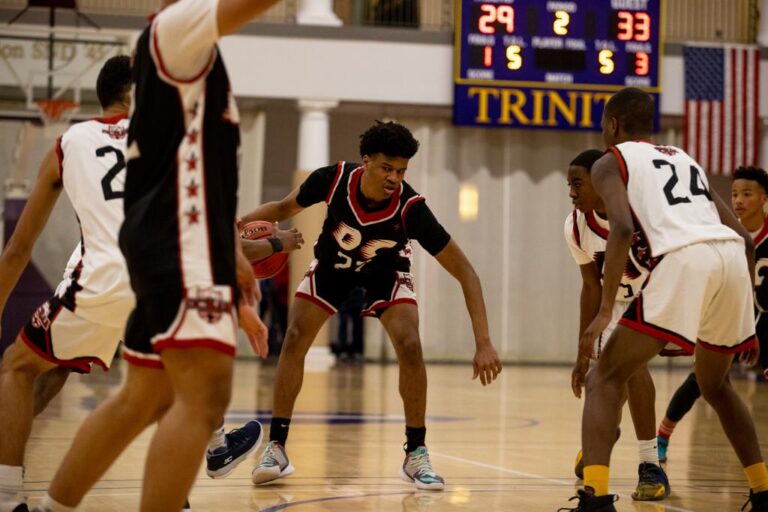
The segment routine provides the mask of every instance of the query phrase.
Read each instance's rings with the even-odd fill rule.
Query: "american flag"
[[[742,165],[758,165],[760,137],[759,110],[759,52],[758,47],[727,45],[718,47],[685,46],[684,51],[685,75],[685,107],[683,131],[683,145],[686,152],[699,162],[704,169],[711,174],[730,175],[735,168]]]

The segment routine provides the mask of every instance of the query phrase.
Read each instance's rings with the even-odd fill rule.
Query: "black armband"
[[[277,237],[271,237],[267,239],[271,246],[273,251],[273,254],[278,253],[283,251],[284,247],[282,241]]]

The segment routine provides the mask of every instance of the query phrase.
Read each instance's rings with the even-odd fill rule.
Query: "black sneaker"
[[[227,476],[236,468],[239,463],[258,447],[263,437],[263,429],[260,423],[256,420],[252,420],[247,423],[241,428],[233,430],[226,435],[227,446],[216,449],[212,452],[208,451],[206,454],[207,465],[206,472],[209,477],[214,478],[223,478]]]
[[[617,512],[613,504],[619,498],[614,495],[594,496],[594,492],[591,487],[587,487],[583,490],[578,490],[577,495],[569,499],[570,502],[578,498],[578,505],[574,508],[560,508],[557,512]]]
[[[12,512],[29,512],[29,509],[26,503],[22,503],[20,504],[14,508]]]
[[[189,501],[189,499],[187,498],[181,512],[191,512],[191,507]]]
[[[748,499],[746,503],[742,506],[741,510],[742,512],[768,512],[768,491],[763,491],[758,493],[754,493],[751,489],[750,494]],[[746,507],[751,504],[751,508],[747,511]]]
[[[661,467],[650,463],[641,463],[638,468],[639,478],[638,485],[632,495],[633,500],[640,501],[656,501],[661,500],[669,496],[671,491],[667,476]]]

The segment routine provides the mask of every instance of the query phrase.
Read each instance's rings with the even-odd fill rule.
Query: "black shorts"
[[[334,269],[330,264],[322,264],[315,259],[311,264],[295,295],[315,303],[331,315],[335,314],[354,288],[362,287],[366,290],[364,308],[361,315],[380,317],[387,308],[396,304],[407,303],[417,305],[412,273],[397,271],[376,272],[363,274],[348,270],[342,270]]]
[[[159,353],[166,348],[180,349],[206,347],[234,356],[236,344],[236,313],[233,301],[233,292],[231,286],[213,286],[213,287],[187,289],[186,295],[180,291],[149,295],[137,298],[137,304],[128,321],[125,334],[124,358],[132,364],[146,367],[163,368]]]

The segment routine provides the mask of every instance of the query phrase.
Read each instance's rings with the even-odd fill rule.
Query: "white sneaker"
[[[263,484],[291,474],[296,470],[291,464],[285,452],[284,447],[275,441],[270,441],[265,448],[259,463],[254,469],[252,473],[252,482],[255,484]]]
[[[407,454],[401,472],[401,478],[406,481],[414,483],[418,489],[429,490],[443,490],[445,485],[443,478],[436,474],[430,463],[428,452],[426,446],[422,446]]]

